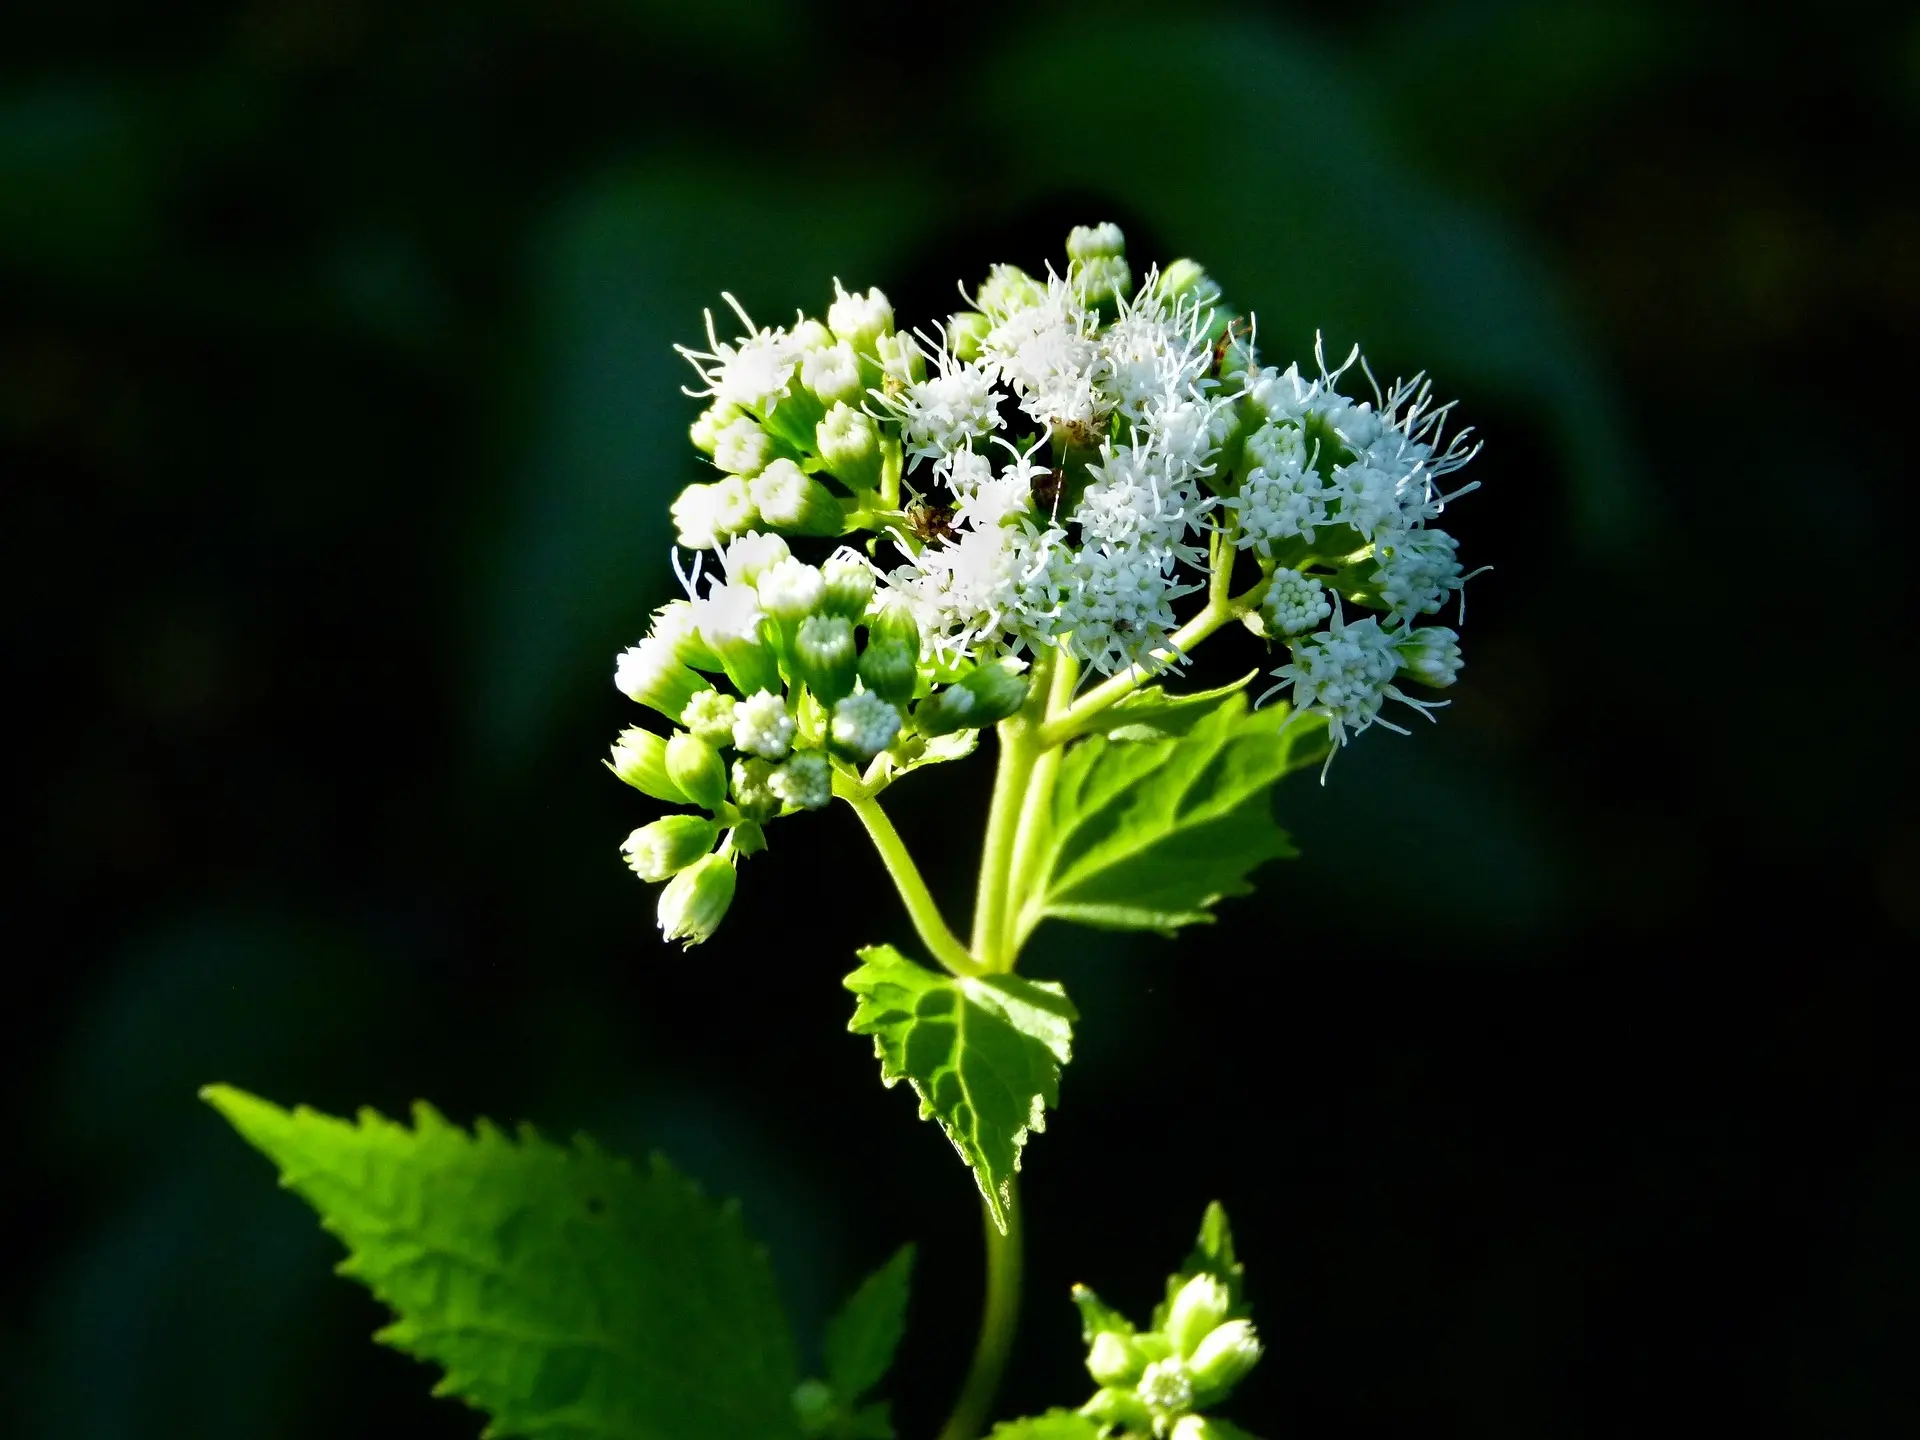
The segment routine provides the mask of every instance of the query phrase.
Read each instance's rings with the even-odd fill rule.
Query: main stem
[[[1007,1229],[1004,1235],[997,1228],[990,1213],[982,1205],[986,1247],[986,1297],[981,1325],[970,1368],[954,1407],[937,1440],[976,1440],[983,1430],[1010,1352],[1018,1318],[1023,1266],[1021,1216],[1017,1187],[1010,1181],[1006,1205]]]

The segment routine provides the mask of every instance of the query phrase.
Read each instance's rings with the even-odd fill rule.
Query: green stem
[[[896,829],[875,797],[843,795],[862,821],[900,895],[922,943],[943,966],[956,975],[972,976],[983,973],[984,968],[950,929]]]
[[[1018,1318],[1022,1273],[1021,1218],[1017,1191],[1011,1181],[1007,1195],[1007,1231],[1003,1236],[983,1208],[986,1249],[986,1294],[981,1325],[972,1361],[949,1419],[939,1433],[938,1440],[976,1440],[984,1428],[1012,1346]]]
[[[1008,908],[1015,845],[1033,768],[1042,751],[1033,740],[1045,712],[1051,688],[1053,656],[1043,653],[1034,663],[1028,700],[1020,713],[997,725],[999,754],[981,858],[971,936],[971,951],[988,973],[1010,970],[1012,957],[1007,954]]]
[[[1043,749],[1029,777],[1019,819],[1009,872],[1008,922],[1011,928],[1006,967],[1012,969],[1025,937],[1026,927],[1021,923],[1029,882],[1034,873],[1034,854],[1047,823],[1057,773],[1063,748],[1055,746]],[[1042,723],[1064,712],[1069,706],[1080,675],[1080,661],[1063,648],[1056,657]]]
[[[1036,736],[1039,747],[1052,749],[1082,732],[1089,721],[1135,691],[1155,674],[1137,666],[1110,678],[1089,690],[1063,712],[1047,721]],[[1208,606],[1169,638],[1167,650],[1186,653],[1242,612],[1237,602],[1218,607],[1210,598]]]

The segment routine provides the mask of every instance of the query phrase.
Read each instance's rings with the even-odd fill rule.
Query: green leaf
[[[1226,1288],[1229,1298],[1229,1316],[1243,1319],[1249,1312],[1244,1297],[1244,1266],[1237,1259],[1228,1217],[1221,1203],[1214,1200],[1207,1208],[1194,1246],[1181,1270],[1168,1278],[1164,1300],[1154,1310],[1151,1329],[1163,1329],[1173,1298],[1188,1280],[1199,1274],[1210,1274]]]
[[[1255,670],[1231,684],[1204,691],[1182,694],[1168,693],[1159,685],[1145,687],[1126,697],[1094,720],[1095,732],[1120,741],[1143,741],[1187,734],[1203,718],[1245,688],[1259,672]]]
[[[1071,1025],[1079,1016],[1058,984],[1025,980],[1012,975],[955,977],[929,970],[906,959],[890,945],[861,949],[862,965],[842,982],[860,998],[849,1029],[873,1038],[885,1085],[907,1079],[919,1098],[921,1118],[935,1118],[973,1172],[994,1222],[1005,1233],[1012,1184],[1029,1131],[1043,1130],[1045,1108],[1057,1104],[1060,1069],[1071,1057]]]
[[[1089,1346],[1101,1333],[1114,1333],[1128,1338],[1135,1333],[1135,1327],[1118,1311],[1104,1302],[1088,1286],[1077,1284],[1072,1287],[1072,1298],[1082,1317],[1082,1338]]]
[[[541,1440],[756,1440],[793,1435],[794,1354],[764,1255],[747,1237],[734,1207],[715,1206],[660,1160],[645,1174],[581,1141],[574,1148],[551,1145],[526,1128],[514,1139],[482,1120],[471,1135],[420,1103],[412,1129],[364,1109],[355,1123],[299,1108],[290,1112],[237,1089],[215,1085],[202,1096],[281,1169],[283,1185],[305,1198],[350,1252],[338,1270],[366,1285],[399,1316],[375,1338],[446,1370],[434,1393],[458,1396],[493,1417],[486,1435]]]
[[[1114,929],[1145,929],[1170,934],[1182,925],[1211,921],[1211,907],[1222,898],[1251,892],[1246,874],[1263,861],[1297,853],[1272,818],[1268,791],[1285,774],[1316,762],[1325,754],[1324,724],[1281,704],[1251,711],[1244,696],[1234,692],[1197,717],[1186,735],[1128,743],[1094,735],[1069,747],[1060,764],[1048,824],[1020,909],[1019,937],[1022,941],[1047,916]]]
[[[1040,1416],[1002,1422],[992,1429],[989,1440],[1098,1440],[1102,1430],[1099,1423],[1072,1410],[1053,1409]]]
[[[841,1401],[850,1404],[865,1395],[887,1373],[903,1331],[915,1252],[911,1244],[900,1247],[887,1263],[867,1277],[829,1324],[823,1347],[828,1379]]]

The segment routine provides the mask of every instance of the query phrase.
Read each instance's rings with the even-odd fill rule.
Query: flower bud
[[[1453,684],[1463,666],[1457,632],[1445,627],[1426,626],[1412,631],[1396,648],[1403,672],[1408,678],[1433,688],[1444,688]]]
[[[893,312],[887,297],[876,287],[864,294],[845,292],[837,278],[834,282],[836,297],[827,314],[827,323],[836,339],[847,343],[857,352],[873,354],[879,339],[893,334]]]
[[[1252,1323],[1245,1320],[1230,1320],[1218,1326],[1199,1343],[1189,1361],[1196,1390],[1204,1402],[1211,1403],[1225,1396],[1254,1367],[1261,1355],[1261,1347]]]
[[[729,831],[728,846],[735,856],[748,856],[764,852],[768,846],[762,824],[752,820],[744,820]]]
[[[709,810],[717,810],[726,798],[726,769],[716,747],[690,734],[677,733],[667,741],[665,753],[666,770],[673,783],[694,802]]]
[[[666,769],[665,756],[667,741],[662,737],[634,726],[623,731],[613,748],[609,767],[618,778],[651,797],[672,804],[689,804],[689,797],[673,782]]]
[[[630,867],[643,881],[654,882],[666,880],[712,851],[719,829],[716,822],[692,815],[670,815],[634,830],[621,847]]]
[[[769,789],[784,803],[798,809],[820,809],[830,804],[832,797],[832,770],[828,757],[817,751],[799,751],[775,769],[768,780]]]
[[[688,948],[709,938],[718,927],[732,901],[736,881],[732,863],[718,854],[710,854],[672,877],[661,892],[658,907],[658,920],[665,940],[683,940]]]
[[[812,615],[800,623],[792,649],[792,656],[797,676],[823,703],[830,705],[852,692],[858,659],[852,622],[843,615]]]
[[[1065,246],[1069,257],[1076,262],[1125,255],[1124,234],[1116,224],[1106,222],[1095,226],[1076,226],[1070,232]]]
[[[764,821],[779,815],[781,799],[770,787],[769,780],[775,769],[771,763],[758,757],[748,757],[734,761],[731,772],[733,803],[743,816],[752,821]]]
[[[903,604],[894,603],[884,607],[870,619],[868,641],[859,665],[859,674],[866,688],[895,703],[904,703],[911,698],[917,682],[920,648],[918,627],[910,610]]]
[[[670,512],[676,528],[678,544],[694,550],[707,550],[716,548],[722,538],[716,528],[715,519],[716,501],[714,493],[717,487],[711,484],[694,484],[684,488],[671,504]]]
[[[689,436],[696,449],[709,455],[714,453],[719,432],[743,413],[734,405],[728,402],[717,401],[699,415],[689,428]]]
[[[723,556],[724,568],[730,581],[750,586],[755,585],[762,572],[791,556],[790,548],[782,537],[771,532],[748,531],[727,545]]]
[[[1194,1392],[1193,1377],[1180,1360],[1170,1358],[1147,1365],[1134,1391],[1149,1408],[1163,1414],[1176,1415],[1184,1413],[1193,1406]]]
[[[970,362],[979,357],[986,337],[992,328],[992,322],[987,316],[978,312],[969,311],[954,314],[949,319],[946,330],[948,347],[959,360]]]
[[[904,384],[918,383],[925,378],[925,353],[911,334],[896,334],[881,337],[876,343],[875,351],[882,373],[888,379]]]
[[[744,754],[758,756],[769,761],[777,761],[785,757],[790,749],[796,726],[794,719],[787,709],[783,696],[770,690],[761,690],[741,701],[736,707],[732,734],[734,747]]]
[[[753,529],[758,519],[746,481],[736,475],[711,485],[711,516],[714,534],[720,538],[730,537]]]
[[[695,695],[678,718],[681,726],[697,738],[717,748],[732,744],[732,730],[737,704],[734,698],[716,689],[708,689]]]
[[[856,555],[843,552],[830,557],[821,568],[826,591],[822,604],[826,613],[840,615],[856,623],[864,617],[875,588],[873,569]]]
[[[1102,1386],[1131,1386],[1140,1376],[1146,1366],[1146,1359],[1128,1337],[1114,1331],[1104,1331],[1094,1337],[1086,1361],[1086,1367],[1096,1383]]]
[[[972,694],[976,700],[975,724],[993,723],[1015,714],[1027,700],[1031,680],[1015,660],[1004,657],[983,663],[959,681],[959,686]]]
[[[807,318],[799,321],[790,334],[791,342],[803,352],[813,352],[831,346],[835,341],[828,327],[817,319]]]
[[[856,405],[865,391],[859,360],[851,345],[841,342],[827,348],[811,351],[802,357],[800,373],[802,384],[829,412],[835,404]]]
[[[1170,263],[1161,274],[1159,289],[1164,298],[1176,301],[1191,299],[1198,309],[1204,309],[1217,304],[1222,294],[1220,288],[1197,261],[1183,258]]]
[[[863,763],[871,759],[892,742],[902,723],[901,712],[895,705],[874,692],[863,690],[847,696],[834,704],[830,735],[834,750]]]
[[[843,402],[836,402],[816,427],[815,444],[831,475],[854,490],[871,489],[878,484],[883,462],[877,429],[872,418]]]
[[[1189,1414],[1180,1418],[1174,1425],[1170,1433],[1169,1440],[1255,1440],[1247,1432],[1228,1422],[1215,1418]]]
[[[743,477],[757,476],[775,455],[773,440],[752,417],[743,415],[717,430],[712,453],[715,464],[725,472]]]
[[[1230,1305],[1230,1294],[1213,1274],[1201,1273],[1190,1277],[1172,1299],[1162,1331],[1182,1358],[1190,1357],[1201,1341],[1226,1319]]]
[[[767,615],[784,625],[795,625],[819,608],[824,598],[824,581],[819,568],[789,557],[764,570],[756,582],[760,603]]]
[[[636,702],[647,705],[670,718],[677,718],[695,692],[709,687],[709,681],[678,661],[671,643],[657,637],[649,637],[622,653],[616,662],[615,687]]]
[[[835,497],[819,482],[806,474],[789,459],[776,459],[749,483],[750,496],[765,523],[793,533],[822,536],[839,534],[842,524],[842,509]]]
[[[1100,1390],[1080,1408],[1079,1413],[1100,1422],[1103,1428],[1116,1428],[1124,1431],[1144,1434],[1151,1430],[1153,1418],[1148,1408],[1132,1390],[1109,1387]]]
[[[993,267],[976,292],[975,303],[994,322],[1038,304],[1045,298],[1045,287],[1018,266],[1002,264]]]
[[[692,604],[685,600],[674,600],[666,603],[654,612],[650,633],[651,637],[670,647],[680,663],[698,670],[717,671],[722,668],[718,657],[699,634],[696,613]]]
[[[937,737],[965,729],[977,728],[985,722],[974,717],[979,704],[974,694],[957,684],[950,684],[924,698],[914,707],[913,717],[915,728],[922,736]]]
[[[1116,298],[1125,294],[1131,287],[1131,272],[1125,259],[1118,255],[1102,255],[1075,262],[1070,266],[1069,280],[1081,293],[1088,305],[1111,304]]]

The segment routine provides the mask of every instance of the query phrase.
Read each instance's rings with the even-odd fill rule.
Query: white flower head
[[[1446,688],[1454,683],[1463,665],[1458,633],[1445,627],[1425,626],[1401,634],[1396,645],[1403,670],[1409,678],[1432,688]]]
[[[942,345],[931,351],[936,363],[935,374],[891,396],[881,391],[878,398],[899,417],[903,444],[907,454],[936,460],[971,448],[974,442],[992,434],[1002,424],[994,391],[995,373],[990,364],[959,361]]]
[[[796,623],[819,608],[825,593],[825,581],[819,568],[789,556],[760,572],[756,587],[762,606],[770,616],[777,620]]]
[[[1405,735],[1404,728],[1380,716],[1384,700],[1393,699],[1414,707],[1431,719],[1430,710],[1442,702],[1419,701],[1403,694],[1393,683],[1402,665],[1395,637],[1384,631],[1372,615],[1349,623],[1336,607],[1331,627],[1291,644],[1292,662],[1271,672],[1280,682],[1266,694],[1291,687],[1295,707],[1325,716],[1336,749],[1375,723]]]
[[[1237,512],[1239,529],[1236,545],[1254,549],[1263,556],[1271,554],[1274,547],[1297,537],[1312,542],[1317,527],[1327,524],[1331,494],[1310,462],[1303,432],[1296,426],[1268,423],[1246,440],[1244,454],[1250,466],[1238,494],[1226,498],[1225,504]]]
[[[832,802],[832,771],[828,757],[817,751],[798,751],[773,770],[767,780],[768,787],[779,800],[797,809],[820,809]]]
[[[795,732],[795,721],[787,710],[783,697],[770,691],[761,690],[737,703],[732,728],[733,745],[742,752],[771,761],[781,760],[788,754]]]
[[[1370,578],[1382,601],[1395,617],[1410,620],[1414,615],[1439,613],[1450,595],[1463,589],[1465,583],[1457,556],[1457,541],[1444,530],[1424,528],[1410,531],[1396,531],[1375,539],[1375,557],[1378,563]]]
[[[893,328],[893,311],[888,299],[876,286],[864,294],[847,292],[836,277],[834,283],[835,298],[828,310],[826,323],[836,339],[850,345],[854,350],[871,352],[880,337],[890,334]]]
[[[860,690],[843,698],[834,706],[831,724],[831,735],[835,746],[856,756],[863,761],[871,758],[889,745],[900,728],[903,718],[899,709],[881,696],[870,691]]]
[[[674,347],[689,361],[706,386],[686,393],[736,405],[763,417],[790,393],[790,384],[806,346],[783,329],[757,329],[733,295],[723,291],[723,296],[748,331],[731,344],[718,339],[711,310],[704,312],[710,349],[698,352],[682,345]]]
[[[1333,613],[1323,583],[1291,569],[1280,569],[1275,572],[1261,606],[1262,615],[1271,633],[1292,637],[1312,630]]]

